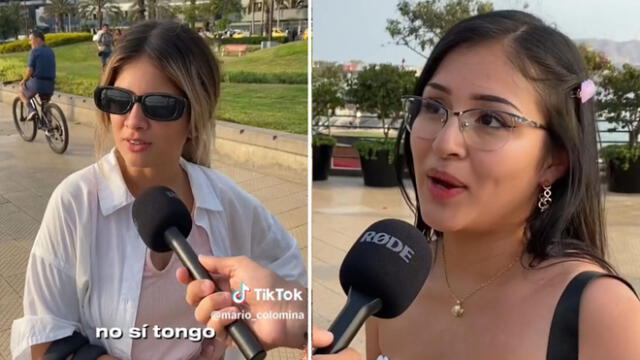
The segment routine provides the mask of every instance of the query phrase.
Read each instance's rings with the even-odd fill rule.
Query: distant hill
[[[623,41],[623,42],[604,39],[575,39],[575,43],[586,43],[591,47],[605,54],[616,66],[620,66],[625,63],[629,63],[640,67],[640,40]]]

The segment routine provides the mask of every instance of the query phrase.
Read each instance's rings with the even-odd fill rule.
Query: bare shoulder
[[[591,281],[585,289],[581,297],[579,321],[579,351],[581,360],[593,360],[600,359],[615,360],[640,359],[640,344],[637,340],[640,333],[640,301],[633,291],[623,282],[613,277],[604,276]],[[577,275],[583,272],[588,271],[607,273],[600,265],[583,259],[564,258],[547,260],[540,265],[543,280],[540,285],[553,290],[554,295],[559,297],[570,281]]]
[[[640,301],[628,286],[619,280],[611,277],[601,277],[591,282],[583,292],[580,309],[580,349],[581,359],[640,359],[640,344],[637,340],[640,333]]]

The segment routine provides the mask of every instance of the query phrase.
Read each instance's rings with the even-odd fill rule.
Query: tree
[[[214,25],[218,30],[222,31],[226,29],[231,21],[229,16],[242,12],[242,5],[240,0],[209,0],[209,2],[202,5],[202,10],[207,19],[212,19]]]
[[[478,0],[424,0],[413,3],[407,0],[400,0],[397,5],[401,19],[388,19],[386,29],[396,44],[405,46],[426,59],[425,51],[434,46],[443,35],[455,24],[462,20],[475,15],[493,11],[493,6],[491,2]]]
[[[11,37],[17,37],[21,29],[21,25],[20,20],[21,9],[20,4],[16,2],[13,2],[8,5],[0,7],[0,39],[5,39]]]
[[[598,83],[601,78],[606,74],[614,70],[614,67],[610,60],[601,52],[599,52],[591,48],[587,45],[583,43],[578,44],[578,48],[584,59],[590,76]]]
[[[288,7],[287,2],[286,0],[275,0],[276,9],[275,11],[277,15],[276,22],[276,27],[280,29],[280,20],[282,16],[282,10],[287,8]]]
[[[247,7],[247,11],[251,13],[252,19],[251,17],[250,35],[251,37],[254,33],[255,21],[255,10],[256,0],[249,0]]]
[[[182,14],[184,22],[188,24],[190,28],[195,29],[195,22],[199,20],[198,16],[199,14],[199,6],[195,2],[187,4],[186,3],[179,8],[179,13]]]
[[[64,15],[72,13],[74,10],[74,4],[72,4],[70,0],[51,0],[51,2],[45,6],[44,10],[47,17],[52,17],[55,19],[57,31],[64,31],[63,20]]]
[[[320,121],[322,117],[329,117],[335,114],[335,110],[345,105],[344,97],[345,83],[345,73],[341,65],[331,64],[323,64],[313,69],[312,78],[313,78],[312,99],[313,123],[314,133],[320,126]]]
[[[628,145],[629,148],[634,148],[638,146],[638,137],[640,134],[640,69],[628,64],[624,64],[621,70],[615,69],[604,75],[602,81],[602,90],[598,97],[599,110],[599,115],[610,123],[615,125],[618,129],[622,129],[629,132]]]
[[[116,0],[82,0],[79,5],[79,12],[83,18],[92,20],[95,13],[98,23],[98,27],[101,28],[103,24],[104,17],[122,17],[122,11],[117,4]]]
[[[148,19],[153,20],[158,20],[171,19],[175,18],[176,14],[176,10],[169,5],[169,0],[149,0],[144,4],[146,8],[146,12],[148,15]],[[140,12],[138,8],[140,6],[139,2],[134,2],[132,6],[129,8],[131,19],[134,22],[140,20]]]
[[[384,135],[384,142],[388,144],[389,133],[393,125],[397,123],[401,118],[402,110],[403,112],[401,97],[411,93],[416,79],[415,72],[400,69],[399,67],[388,64],[377,65],[373,64],[366,67],[357,74],[348,85],[347,96],[356,105],[359,110],[377,115],[377,117],[381,122]]]
[[[266,34],[268,42],[272,41],[273,27],[273,18],[274,0],[265,0],[265,3],[268,3],[267,12],[267,28],[266,30],[267,34]]]

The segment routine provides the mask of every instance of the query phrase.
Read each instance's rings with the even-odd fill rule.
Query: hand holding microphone
[[[346,348],[335,354],[323,355],[314,355],[311,360],[361,360],[363,359],[362,355],[352,348]],[[321,348],[330,346],[334,338],[332,333],[328,331],[315,326],[313,327],[312,334],[312,348]],[[307,350],[304,355],[300,360],[307,360]]]
[[[362,234],[346,255],[340,269],[340,282],[343,289],[348,295],[347,302],[328,330],[334,335],[332,343],[317,350],[314,354],[335,354],[346,348],[369,316],[375,316],[381,318],[393,318],[402,314],[411,304],[422,288],[430,271],[432,255],[424,235],[413,226],[403,221],[392,219],[386,219],[374,223]]]
[[[135,200],[132,211],[133,221],[142,239],[151,250],[158,252],[174,251],[183,264],[189,271],[192,277],[196,279],[213,281],[210,275],[202,266],[193,250],[186,240],[192,226],[192,220],[189,212],[184,204],[171,189],[164,187],[155,187],[146,191]],[[261,360],[266,357],[266,353],[252,331],[245,322],[238,320],[226,326],[226,329],[246,359]]]
[[[187,284],[186,301],[191,305],[196,307],[195,314],[197,320],[207,326],[216,329],[216,338],[223,338],[227,335],[224,329],[230,320],[210,315],[224,312],[241,312],[233,303],[231,289],[242,289],[243,284],[251,290],[244,292],[243,311],[249,312],[254,320],[248,321],[249,325],[266,349],[282,346],[300,348],[305,345],[306,341],[304,335],[307,329],[307,289],[299,285],[285,280],[272,271],[257,264],[250,259],[245,257],[220,258],[208,256],[200,256],[200,262],[207,271],[220,276],[216,281],[221,292],[214,293],[215,285],[206,280],[198,280],[192,281],[186,269],[180,268],[176,274],[180,283]],[[291,291],[298,291],[302,293],[302,301],[285,301],[257,300],[255,288],[264,289],[283,289]],[[267,318],[257,319],[257,314],[267,314],[270,313],[280,314],[293,313],[303,313],[304,319],[271,319]]]

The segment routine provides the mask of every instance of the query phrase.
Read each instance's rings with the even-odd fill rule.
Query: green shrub
[[[92,40],[92,35],[89,33],[57,33],[53,34],[45,34],[45,40],[46,44],[50,47],[54,47],[69,44]]]
[[[17,59],[0,59],[0,83],[6,83],[13,82],[21,80],[26,67],[25,61],[20,61]]]
[[[384,151],[388,151],[388,163],[393,164],[395,160],[395,140],[393,139],[386,140],[382,139],[362,139],[362,140],[355,142],[353,146],[358,152],[361,157],[367,160],[377,160],[379,152]]]
[[[269,73],[264,73],[241,71],[235,71],[233,72],[228,72],[224,74],[223,81],[233,83],[246,83],[269,84],[307,84],[307,73],[287,73],[283,72]]]
[[[636,162],[640,160],[640,146],[632,147],[627,146],[629,145],[610,145],[601,149],[600,153],[602,157],[607,163],[612,162],[618,166],[620,166],[624,171],[628,170],[631,164]]]
[[[264,41],[268,41],[268,38],[263,36],[251,36],[253,37],[231,38],[225,38],[221,39],[223,45],[230,44],[239,44],[256,45],[260,45]],[[277,37],[272,37],[272,41],[283,43],[287,43],[287,37],[283,36]]]
[[[54,34],[45,34],[45,42],[47,46],[52,47],[86,41],[90,41],[93,36],[89,33],[54,33]],[[9,53],[26,51],[30,51],[31,47],[27,38],[22,40],[19,40],[0,45],[0,53]]]
[[[332,147],[336,145],[337,141],[334,137],[324,134],[317,134],[312,137],[312,145],[315,146],[327,145],[332,146]]]

